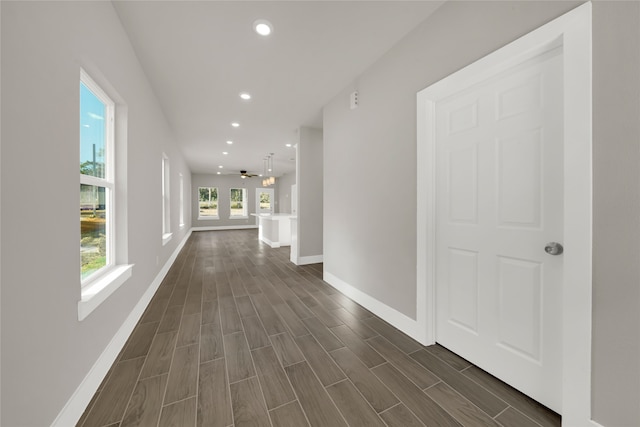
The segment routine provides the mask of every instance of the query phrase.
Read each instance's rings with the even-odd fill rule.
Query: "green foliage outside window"
[[[248,214],[245,212],[244,197],[245,199],[246,190],[242,188],[232,188],[230,191],[230,216],[245,216]]]
[[[199,187],[199,214],[201,217],[206,216],[211,216],[218,217],[218,189],[215,187]]]

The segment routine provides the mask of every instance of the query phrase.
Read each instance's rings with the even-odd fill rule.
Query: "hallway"
[[[375,426],[404,427],[429,425],[442,426],[560,426],[559,416],[438,345],[425,348],[322,281],[322,264],[298,267],[288,261],[289,247],[273,249],[257,240],[257,230],[193,232],[80,421],[78,427],[173,426],[275,426]]]

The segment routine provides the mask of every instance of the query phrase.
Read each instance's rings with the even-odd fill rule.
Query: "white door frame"
[[[520,63],[554,46],[562,46],[564,65],[563,71],[564,127],[564,215],[564,268],[562,314],[563,347],[562,351],[563,387],[562,421],[565,426],[597,426],[591,419],[592,238],[592,74],[591,3],[586,3],[487,56],[419,92],[417,97],[417,323],[420,329],[419,334],[423,344],[435,344],[436,305],[435,300],[435,232],[436,220],[435,191],[436,164],[435,159],[435,105],[437,101],[464,88],[484,80],[500,71]]]

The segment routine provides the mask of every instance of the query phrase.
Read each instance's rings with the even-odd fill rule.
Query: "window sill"
[[[162,242],[163,246],[167,244],[171,239],[172,237],[172,233],[164,233],[162,237]]]
[[[230,216],[229,219],[247,219],[250,217],[248,216]]]
[[[205,220],[218,220],[220,219],[219,216],[208,216],[204,217],[200,217],[196,218],[200,221]]]
[[[117,265],[105,274],[89,284],[83,287],[81,294],[81,299],[78,303],[78,320],[82,321],[114,292],[131,277],[132,273],[133,263],[126,265]]]

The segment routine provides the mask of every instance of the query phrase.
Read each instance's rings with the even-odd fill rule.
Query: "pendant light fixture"
[[[267,171],[267,167],[268,157],[264,157],[263,162],[263,175],[262,173],[263,178],[262,183],[263,187],[267,187],[268,185]]]
[[[267,187],[271,185],[275,184],[275,179],[273,171],[273,159],[274,153],[269,153],[269,155],[265,157],[263,162],[264,170],[263,176],[265,177],[262,182],[263,187]]]
[[[273,159],[274,153],[270,153],[269,159],[270,159],[270,175],[269,179],[270,185],[276,184],[275,183],[274,171],[273,164]]]

